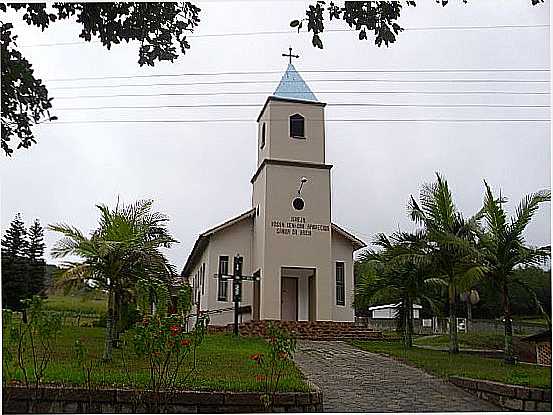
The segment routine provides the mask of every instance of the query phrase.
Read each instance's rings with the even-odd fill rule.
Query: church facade
[[[232,274],[234,257],[238,254],[243,258],[243,274],[257,277],[255,281],[242,281],[240,321],[260,320],[331,321],[350,322],[355,319],[352,305],[354,285],[353,272],[353,252],[365,246],[363,242],[331,221],[331,165],[325,164],[325,140],[324,103],[320,103],[291,63],[290,63],[273,95],[268,97],[258,117],[257,168],[252,177],[252,206],[250,210],[199,235],[181,274],[192,286],[195,306],[202,311],[221,311],[210,316],[212,325],[224,325],[233,322],[232,281],[218,276]]]

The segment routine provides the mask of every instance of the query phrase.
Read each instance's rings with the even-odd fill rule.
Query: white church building
[[[192,285],[196,307],[203,311],[226,310],[210,316],[212,325],[225,325],[233,322],[232,281],[218,278],[218,274],[229,275],[233,272],[233,259],[238,253],[243,259],[243,274],[259,277],[257,281],[243,281],[240,306],[244,306],[240,321],[261,320],[323,321],[351,322],[355,319],[352,306],[354,286],[353,269],[353,252],[365,246],[363,242],[331,221],[331,165],[325,163],[325,103],[319,102],[291,62],[273,95],[268,97],[258,117],[257,168],[251,179],[252,189],[251,209],[199,235],[180,275]]]

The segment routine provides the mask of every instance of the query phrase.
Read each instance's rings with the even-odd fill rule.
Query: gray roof
[[[296,70],[294,66],[290,63],[273,95],[277,97],[307,101],[311,101],[318,102],[318,100],[300,75]]]

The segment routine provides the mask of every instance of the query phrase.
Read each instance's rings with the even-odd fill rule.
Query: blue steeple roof
[[[282,98],[303,100],[319,102],[318,100],[292,64],[290,63],[273,95]]]

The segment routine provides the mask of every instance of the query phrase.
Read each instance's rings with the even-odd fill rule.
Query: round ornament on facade
[[[300,197],[295,197],[292,203],[292,204],[295,210],[303,210],[305,206],[305,204],[304,200]]]

